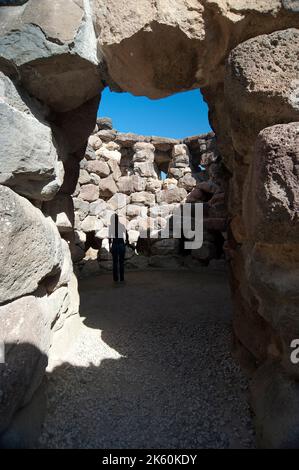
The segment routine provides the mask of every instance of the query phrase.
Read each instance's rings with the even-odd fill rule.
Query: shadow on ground
[[[247,399],[247,381],[230,355],[231,307],[225,273],[211,273],[207,272],[159,272],[129,273],[126,286],[114,287],[108,274],[81,282],[81,314],[84,319],[79,336],[62,364],[51,372],[47,389],[48,401],[48,412],[40,442],[41,447],[60,448],[252,448],[254,439]]]

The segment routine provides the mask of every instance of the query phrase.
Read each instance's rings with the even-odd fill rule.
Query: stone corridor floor
[[[80,282],[82,327],[63,363],[50,372],[47,388],[48,411],[40,443],[41,448],[162,448],[167,449],[182,448],[254,448],[254,434],[247,399],[248,383],[231,356],[231,309],[226,274],[221,272],[211,272],[207,269],[200,272],[189,271],[128,273],[126,286],[114,287],[109,274]]]

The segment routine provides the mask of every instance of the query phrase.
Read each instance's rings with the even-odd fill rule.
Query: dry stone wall
[[[183,141],[159,137],[149,137],[133,134],[126,134],[115,131],[109,118],[98,119],[95,131],[90,137],[85,157],[81,162],[79,179],[73,198],[75,213],[75,245],[73,249],[73,258],[80,276],[95,274],[102,269],[111,269],[111,256],[109,252],[109,230],[112,214],[117,213],[120,218],[120,222],[127,230],[131,247],[126,250],[126,267],[133,269],[152,267],[194,267],[198,264],[208,264],[210,260],[223,258],[223,246],[226,235],[226,191],[228,177],[221,160],[213,133],[188,138]],[[195,250],[184,250],[184,238],[174,237],[173,226],[173,215],[179,211],[187,204],[193,205],[201,202],[204,207],[204,242],[203,247]]]

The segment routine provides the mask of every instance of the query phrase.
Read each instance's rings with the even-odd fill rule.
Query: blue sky
[[[205,133],[211,130],[208,119],[208,109],[199,90],[181,93],[159,100],[153,100],[143,97],[135,97],[128,93],[115,93],[106,88],[103,93],[98,115],[102,117],[107,116],[112,118],[113,122],[114,128],[121,132],[132,132],[144,135],[154,135],[175,138],[182,138],[193,135]]]

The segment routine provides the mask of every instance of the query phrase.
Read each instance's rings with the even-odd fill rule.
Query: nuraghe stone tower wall
[[[97,273],[101,270],[111,269],[111,256],[108,243],[111,215],[116,212],[128,232],[130,244],[137,247],[138,257],[130,247],[126,253],[126,269],[197,267],[197,265],[207,265],[211,260],[224,259],[223,246],[226,235],[227,212],[225,203],[228,176],[216,147],[216,141],[213,133],[195,136],[181,140],[120,133],[112,129],[112,124],[109,119],[99,119],[95,131],[89,139],[89,144],[84,158],[81,162],[79,178],[73,199],[75,213],[74,236],[72,247],[73,258],[79,276],[86,276]],[[184,239],[173,236],[173,212],[187,203],[192,205],[200,201],[204,207],[204,243],[200,249],[184,251]],[[65,219],[65,232],[72,226],[70,220]],[[53,213],[49,202],[49,213]],[[165,236],[160,235],[164,229]],[[55,220],[59,220],[58,213]]]

